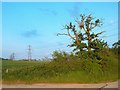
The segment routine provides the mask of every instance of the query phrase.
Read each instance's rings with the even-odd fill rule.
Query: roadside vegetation
[[[89,59],[77,60],[79,59],[74,56],[64,52],[60,52],[56,51],[52,54],[59,53],[53,60],[49,61],[15,61],[3,60],[2,63],[2,75],[3,83],[13,84],[14,83],[53,83],[98,83],[103,82],[114,81],[118,79],[118,60],[116,55],[115,55],[110,51],[109,50],[109,55],[103,55],[106,53],[106,49],[104,54],[102,50],[101,57],[103,59],[99,60],[93,59]],[[65,54],[60,54],[63,53]]]
[[[17,61],[7,60],[2,60],[2,75],[3,83],[7,83],[11,84],[16,83],[96,83],[112,81],[118,80],[118,57],[120,53],[119,51],[120,39],[119,41],[114,43],[112,49],[108,46],[107,42],[101,39],[99,39],[99,35],[100,35],[105,32],[103,31],[96,33],[93,31],[96,27],[100,27],[102,24],[102,20],[98,19],[95,20],[91,15],[85,16],[87,15],[81,14],[80,17],[81,20],[76,19],[76,21],[74,21],[78,24],[76,25],[71,22],[69,24],[65,25],[64,30],[65,28],[66,32],[56,34],[59,36],[64,35],[70,37],[73,42],[69,45],[67,46],[74,48],[72,52],[68,54],[64,51],[54,51],[52,55],[52,59],[47,58],[42,61],[25,61],[21,60]]]

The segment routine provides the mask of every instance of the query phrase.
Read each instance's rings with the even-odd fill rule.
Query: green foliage
[[[119,50],[120,40],[117,42],[113,44],[113,48],[112,49],[108,48],[107,42],[103,40],[98,39],[99,35],[103,33],[103,32],[96,33],[91,33],[95,27],[98,27],[102,25],[102,21],[99,19],[94,20],[94,18],[90,15],[86,16],[84,15],[80,15],[81,19],[80,21],[76,20],[77,23],[79,27],[76,27],[71,21],[69,24],[65,25],[65,29],[67,30],[67,35],[66,33],[60,34],[60,33],[57,35],[66,35],[70,37],[73,41],[71,45],[68,46],[73,47],[74,47],[74,54],[73,52],[69,54],[64,51],[54,51],[52,55],[53,59],[50,59],[46,57],[42,60],[44,61],[15,61],[3,60],[2,63],[2,74],[3,82],[6,81],[12,81],[17,81],[29,83],[36,82],[41,83],[39,82],[45,83],[43,82],[64,83],[93,83],[112,80],[117,80],[118,78],[118,60]]]
[[[52,55],[53,59],[53,60],[58,61],[67,61],[74,60],[78,60],[79,58],[73,54],[74,53],[69,54],[63,51],[54,51]]]
[[[103,48],[107,48],[108,47],[107,42],[103,41],[105,40],[94,39],[91,43],[91,48],[95,51],[99,51],[103,49]]]
[[[56,60],[67,60],[68,54],[67,53],[63,51],[64,52],[60,51],[54,51],[52,55],[53,59]]]
[[[80,20],[76,19],[78,20],[74,20],[76,21],[78,25],[76,25],[71,22],[69,24],[65,25],[65,29],[67,30],[67,33],[63,33],[63,34],[58,33],[57,35],[65,35],[70,37],[73,41],[71,45],[68,46],[73,47],[74,47],[73,52],[76,52],[76,55],[81,58],[85,57],[86,59],[86,56],[90,58],[91,56],[92,50],[96,51],[100,51],[101,49],[106,48],[108,47],[107,42],[106,43],[103,39],[103,41],[98,38],[101,33],[102,35],[103,31],[101,32],[95,33],[93,32],[94,28],[99,27],[102,25],[102,19],[100,20],[101,19],[96,19],[96,21],[90,13],[90,15],[86,15],[82,14],[80,15],[81,19]],[[77,26],[79,27],[76,27]]]
[[[65,52],[55,51],[53,54],[54,57],[52,61],[46,61],[48,60],[40,61],[9,61],[5,60],[1,63],[3,63],[2,74],[3,82],[7,81],[8,82],[12,82],[18,83],[16,82],[27,83],[43,83],[47,82],[52,83],[93,83],[106,81],[117,80],[118,76],[117,67],[118,69],[118,63],[117,59],[114,54],[110,51],[106,49],[107,50],[102,50],[101,52],[97,53],[100,58],[99,60],[95,58],[94,59],[88,58],[80,59],[76,56],[73,53],[69,54]],[[8,69],[8,72],[5,71]]]
[[[113,46],[110,50],[113,52],[115,52],[113,53],[119,56],[120,56],[120,40],[118,40],[118,42],[113,43],[112,46]],[[118,56],[118,58],[119,58],[119,57]]]
[[[113,48],[118,48],[120,45],[120,40],[118,40],[118,42],[113,43],[112,47],[113,45]]]

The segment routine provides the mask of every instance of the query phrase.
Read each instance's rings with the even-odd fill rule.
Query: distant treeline
[[[9,60],[11,59],[1,58],[0,59],[1,60]]]

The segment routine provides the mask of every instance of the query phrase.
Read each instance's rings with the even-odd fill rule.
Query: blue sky
[[[104,18],[104,24],[101,28],[97,28],[93,31],[97,32],[105,30],[106,32],[101,36],[106,36],[101,38],[107,41],[110,46],[113,42],[117,41],[118,37],[118,3],[112,2],[97,3],[93,2],[89,3],[85,2],[78,2],[80,3],[74,2],[60,2],[62,3],[54,2],[35,2],[37,3],[29,2],[3,2],[2,5],[2,46],[2,56],[5,58],[9,58],[10,54],[14,52],[16,57],[16,59],[23,59],[23,58],[27,59],[28,45],[32,45],[32,58],[36,58],[37,59],[45,57],[45,56],[50,57],[53,51],[58,50],[63,50],[69,53],[72,49],[66,46],[72,42],[69,38],[70,37],[62,36],[56,36],[57,33],[62,32],[66,31],[61,29],[64,27],[62,26],[71,21],[74,22],[74,19],[80,15],[82,13],[88,14],[92,13],[96,18]]]
[[[0,13],[1,11],[0,18],[0,56],[2,56],[2,3],[0,1]]]
[[[1,0],[4,2],[119,2],[119,0]]]

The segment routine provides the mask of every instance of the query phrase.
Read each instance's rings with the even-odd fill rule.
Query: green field
[[[79,60],[61,61],[16,61],[2,60],[2,77],[3,83],[13,84],[14,83],[23,83],[27,84],[36,83],[98,83],[103,82],[114,81],[118,79],[118,63],[117,59],[114,58],[114,60],[98,61],[97,59],[96,61],[90,60]],[[100,63],[102,64],[97,64]]]

